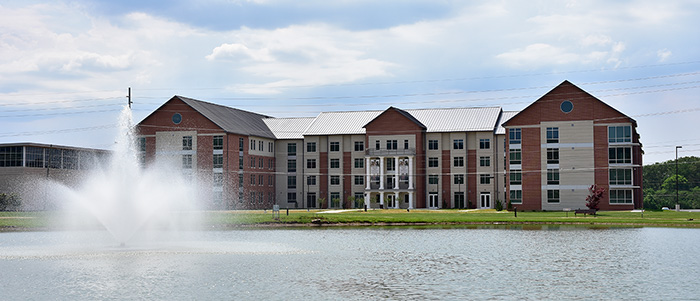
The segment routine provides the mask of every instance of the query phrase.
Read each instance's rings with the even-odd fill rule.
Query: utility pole
[[[128,101],[128,105],[131,110],[131,106],[133,102],[132,103],[131,94],[131,89],[132,88],[128,87],[128,96],[127,94]]]
[[[676,203],[675,210],[678,211],[680,210],[679,197],[679,192],[678,165],[678,149],[683,147],[681,146],[676,146],[675,150],[676,152],[675,168],[676,170],[675,175],[676,173]]]

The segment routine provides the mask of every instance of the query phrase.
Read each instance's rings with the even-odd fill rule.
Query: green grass
[[[359,210],[336,213],[323,213],[323,211],[290,210],[288,216],[285,209],[280,211],[279,218],[274,218],[272,212],[259,210],[249,211],[211,211],[203,212],[201,226],[206,229],[221,229],[236,227],[250,227],[305,226],[318,224],[333,225],[427,225],[514,224],[560,224],[583,225],[691,227],[700,227],[700,212],[648,211],[643,214],[639,212],[603,211],[594,216],[574,216],[574,212],[518,212],[516,218],[513,212],[489,210],[410,210],[370,210],[366,212]],[[0,231],[40,230],[61,228],[57,212],[0,212]]]

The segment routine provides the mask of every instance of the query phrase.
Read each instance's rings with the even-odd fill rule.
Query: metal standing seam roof
[[[501,111],[501,107],[476,107],[474,108],[459,108],[419,109],[405,110],[426,126],[426,132],[452,132],[475,131],[492,131],[496,128],[497,121]]]
[[[264,115],[224,106],[202,101],[180,96],[175,96],[200,113],[227,132],[245,135],[255,136],[274,139],[276,137],[263,120],[272,117]]]
[[[475,108],[413,109],[402,110],[408,113],[421,123],[426,126],[426,132],[450,132],[473,131],[493,131],[497,125],[499,116],[501,112],[501,107],[479,107]],[[365,134],[364,126],[385,111],[353,111],[351,112],[326,112],[320,113],[309,127],[303,134],[306,135],[330,135],[353,134]]]
[[[362,111],[340,112],[324,112],[320,113],[302,135],[331,135],[354,134],[365,134],[365,129],[362,127],[384,111]]]
[[[518,111],[503,111],[501,115],[501,117],[498,123],[499,124],[497,129],[495,132],[496,135],[505,135],[506,131],[503,125],[507,121],[514,116],[520,112]]]
[[[306,118],[267,118],[263,120],[268,127],[274,134],[276,139],[303,139],[304,132],[309,126],[316,118],[314,117],[308,117]]]

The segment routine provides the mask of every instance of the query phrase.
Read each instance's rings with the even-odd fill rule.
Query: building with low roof
[[[47,189],[46,180],[60,183],[70,186],[77,185],[88,171],[105,163],[111,152],[104,150],[35,143],[7,143],[0,145],[0,193],[17,195],[23,203],[22,210],[39,210],[48,209],[50,202],[46,202]]]
[[[606,209],[626,209],[641,206],[641,151],[635,122],[566,81],[521,112],[504,111],[499,107],[412,109],[389,108],[375,111],[325,112],[309,118],[276,118],[179,96],[173,97],[138,124],[141,156],[144,163],[163,162],[181,167],[182,172],[210,194],[211,207],[217,209],[242,209],[269,208],[276,204],[288,208],[494,208],[496,202],[518,204],[522,209],[547,210],[583,207],[586,199],[581,189],[598,183],[608,188],[616,195],[605,202],[621,202]],[[570,168],[566,162],[556,166],[543,163],[551,144],[539,141],[554,127],[561,129],[562,141],[555,146],[569,159],[567,147],[597,149],[584,161],[577,151],[571,159],[577,172],[559,171],[559,185],[543,184],[552,169]],[[634,153],[635,158],[612,164],[607,151],[613,147],[602,136],[605,125],[616,130],[619,122],[625,123],[634,139],[619,145],[623,154]],[[542,104],[567,101],[577,108],[562,115]],[[635,175],[633,181],[618,180],[617,164],[623,164]],[[506,142],[506,136],[526,133],[519,151],[513,138]],[[551,190],[559,190],[559,204],[544,196]],[[600,171],[588,176],[579,177],[578,172],[587,169]],[[514,176],[519,165],[521,172],[521,182]],[[602,177],[610,171],[615,170],[615,178]],[[577,131],[562,128],[566,124],[573,124]],[[511,159],[519,154],[521,158],[520,165]],[[626,199],[628,192],[634,195],[633,200]],[[616,147],[609,156],[618,156]],[[622,171],[621,177],[626,177],[628,171]]]

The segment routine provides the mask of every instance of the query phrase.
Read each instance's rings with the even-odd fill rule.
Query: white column
[[[409,156],[408,159],[408,185],[409,185],[408,189],[414,189],[413,184],[413,166],[412,168],[413,163],[413,159],[414,158]]]
[[[384,192],[380,192],[379,196],[380,200],[379,199],[380,203],[380,208],[384,208],[385,210],[384,203]]]
[[[399,202],[399,192],[397,191],[398,192],[394,192],[394,208],[397,209],[400,207]]]
[[[367,209],[371,208],[370,207],[370,197],[371,193],[370,192],[366,192],[368,193],[365,193],[364,198],[364,202]]]
[[[368,156],[365,161],[366,179],[366,189],[369,190],[371,189],[370,178],[371,167],[370,166],[370,159]]]
[[[399,173],[398,162],[399,162],[398,157],[393,157],[392,159],[394,162],[394,174],[395,172],[394,179],[394,185],[393,189],[399,189],[399,181],[398,177]]]
[[[384,189],[384,180],[385,182],[384,175],[384,157],[379,157],[380,159],[380,185],[379,189]]]
[[[410,209],[414,209],[413,204],[413,192],[408,192],[409,194],[409,206],[408,208]]]

